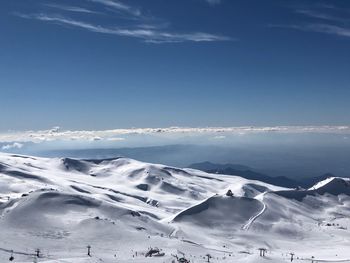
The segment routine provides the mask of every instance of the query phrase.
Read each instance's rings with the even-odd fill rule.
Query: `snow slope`
[[[307,190],[287,189],[235,176],[209,174],[193,169],[182,169],[155,164],[144,163],[125,158],[102,160],[79,160],[67,158],[45,158],[0,154],[0,262],[7,262],[13,249],[15,262],[33,262],[36,248],[41,250],[38,262],[131,262],[171,262],[176,259],[171,255],[184,255],[193,262],[205,262],[205,254],[210,253],[213,257],[210,262],[282,262],[288,259],[291,251],[300,259],[309,259],[313,256],[325,262],[350,259],[349,247],[350,243],[350,185],[348,180],[341,178],[328,179]],[[165,256],[145,258],[145,254],[151,246],[160,248]],[[257,250],[260,246],[268,249],[267,258],[260,258]],[[91,257],[87,256],[87,245],[91,246]],[[225,196],[229,189],[233,192],[234,196]]]

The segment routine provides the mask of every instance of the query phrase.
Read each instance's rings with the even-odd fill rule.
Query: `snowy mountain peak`
[[[331,177],[318,183],[308,190],[315,191],[320,194],[327,193],[335,195],[343,194],[350,195],[350,179],[346,178],[335,177]]]

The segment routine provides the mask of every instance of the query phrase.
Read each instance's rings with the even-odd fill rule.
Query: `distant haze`
[[[283,149],[276,147],[267,147],[263,149],[226,147],[222,146],[176,145],[168,145],[166,146],[145,147],[137,148],[101,149],[61,150],[44,151],[39,154],[43,156],[58,157],[66,156],[80,158],[109,158],[119,156],[124,156],[147,162],[159,163],[176,166],[187,167],[193,163],[207,160],[218,163],[229,163],[246,165],[255,170],[266,173],[273,176],[287,176],[293,178],[308,177],[321,175],[329,172],[339,176],[350,177],[350,164],[349,159],[350,153],[350,149],[341,147],[334,147],[330,148],[324,147],[284,147]]]
[[[272,176],[286,176],[294,178],[318,176],[327,173],[332,173],[337,176],[350,176],[350,143],[348,127],[329,127],[297,128],[293,127],[275,128],[252,128],[247,129],[230,128],[222,130],[212,128],[200,129],[179,128],[153,129],[124,130],[102,131],[61,131],[57,128],[46,131],[0,134],[0,149],[5,152],[43,156],[54,157],[99,158],[111,158],[119,156],[123,156],[147,162],[159,163],[176,166],[187,167],[193,163],[208,161],[216,163],[227,163],[245,165],[257,171]]]

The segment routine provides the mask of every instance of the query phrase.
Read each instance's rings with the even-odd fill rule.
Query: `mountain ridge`
[[[204,161],[206,162],[195,163],[188,166],[188,167],[200,170],[205,172],[218,174],[235,175],[240,176],[247,179],[258,180],[268,183],[284,187],[294,188],[299,187],[308,188],[318,182],[326,179],[330,177],[334,177],[334,175],[330,173],[326,173],[320,176],[304,178],[297,179],[297,180],[284,176],[270,176],[259,172],[252,168],[248,166],[237,164],[229,164],[231,163],[221,164],[213,163],[208,161]]]
[[[322,260],[335,253],[345,260],[348,256],[347,243],[340,238],[347,234],[345,229],[350,228],[350,189],[346,179],[337,178],[318,183],[318,189],[304,190],[277,186],[255,180],[246,179],[238,176],[211,174],[189,168],[185,169],[158,164],[146,163],[126,158],[116,158],[100,160],[84,160],[68,158],[43,158],[5,154],[0,153],[0,229],[2,236],[0,243],[0,261],[4,262],[9,258],[8,251],[35,251],[38,247],[43,251],[41,262],[51,263],[55,260],[66,260],[66,262],[115,262],[116,257],[122,263],[132,260],[136,262],[171,262],[172,256],[180,251],[197,262],[209,252],[213,257],[212,262],[232,262],[229,253],[240,262],[261,262],[255,249],[267,245],[271,250],[271,262],[281,262],[281,252],[292,249],[301,257],[310,258],[310,251],[317,252]],[[159,258],[144,258],[150,246],[162,249],[164,255]],[[21,262],[33,262],[31,253],[15,254]],[[87,245],[92,245],[94,256],[90,258],[83,255]],[[326,246],[320,251],[319,246]],[[337,244],[336,251],[332,245]],[[250,253],[239,253],[244,250]]]

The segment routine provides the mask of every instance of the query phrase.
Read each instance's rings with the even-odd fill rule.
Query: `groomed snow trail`
[[[263,201],[264,195],[267,193],[265,192],[255,197],[255,199],[261,202],[263,206],[262,210],[258,213],[250,218],[246,224],[242,226],[242,230],[248,231],[251,226],[257,218],[261,216],[265,211],[266,209],[266,205]]]

